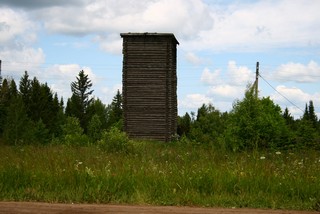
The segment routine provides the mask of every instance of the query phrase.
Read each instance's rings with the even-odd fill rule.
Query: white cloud
[[[292,101],[295,104],[302,107],[308,102],[311,100],[318,103],[319,102],[320,104],[320,95],[319,93],[311,94],[305,92],[299,88],[295,87],[287,87],[283,85],[280,85],[276,87],[276,90],[280,93],[276,93],[271,96],[271,97],[276,103],[287,104],[291,105],[288,100]],[[286,97],[287,99],[283,98]]]
[[[243,86],[245,87],[248,83],[252,83],[254,80],[254,75],[253,73],[248,67],[244,66],[238,66],[235,61],[229,61],[227,66],[227,70],[228,71],[224,72],[220,69],[216,69],[216,70],[212,72],[207,68],[204,69],[201,76],[201,81],[205,83],[210,85],[227,84],[231,86]]]
[[[208,92],[210,96],[217,96],[221,97],[234,99],[238,98],[244,94],[244,89],[243,87],[233,86],[226,84],[221,84],[223,85],[219,85],[210,87],[209,92]]]
[[[197,65],[202,63],[203,61],[202,59],[192,52],[189,52],[185,54],[185,56],[186,60],[192,63],[193,64]]]
[[[314,103],[315,107],[318,107],[320,102],[320,93],[318,92],[317,92],[313,94],[307,93],[300,89],[301,88],[293,87],[287,87],[283,85],[280,85],[276,87],[276,89],[279,93],[275,93],[270,96],[270,97],[274,102],[278,104],[283,108],[288,107],[289,110],[291,114],[295,116],[295,118],[299,118],[303,113],[306,104],[307,102],[308,104],[311,99]],[[316,109],[318,115],[320,116],[319,108]]]
[[[213,21],[208,6],[201,1],[193,0],[144,0],[138,1],[116,0],[96,0],[88,2],[84,7],[81,4],[76,7],[62,5],[53,7],[45,7],[34,12],[34,18],[41,22],[47,31],[60,34],[67,34],[75,36],[80,36],[94,34],[102,49],[108,52],[117,53],[121,50],[121,39],[118,33],[125,32],[174,32],[178,40],[189,39],[197,37],[199,31],[207,30],[212,27]]]
[[[213,96],[223,100],[228,99],[232,102],[232,100],[237,99],[243,95],[246,88],[249,83],[254,81],[254,76],[251,70],[245,66],[238,66],[235,61],[229,61],[227,67],[227,71],[223,72],[222,70],[218,69],[212,72],[207,68],[204,69],[201,76],[201,82],[209,85],[210,86],[208,90],[208,96]]]
[[[307,5],[304,1],[298,1],[285,0],[281,1],[257,1],[249,3],[244,3],[240,1],[236,1],[223,8],[214,5],[211,9],[211,13],[215,23],[211,29],[199,32],[199,36],[197,40],[187,41],[189,48],[197,50],[205,49],[209,49],[217,51],[225,51],[229,50],[236,51],[254,51],[285,47],[308,47],[320,44],[319,40],[320,34],[320,14],[318,10],[320,3],[319,1],[309,1]]]
[[[193,37],[199,31],[210,28],[212,24],[212,20],[206,5],[200,1],[192,0],[165,0],[151,1],[143,0],[139,1],[113,0],[97,0],[89,3],[84,7],[80,8],[66,7],[54,7],[46,8],[41,11],[40,17],[44,20],[45,26],[49,31],[68,34],[80,35],[94,33],[102,34],[107,33],[132,32],[146,32],[163,31],[174,32],[184,37]],[[74,14],[80,14],[75,19]]]
[[[310,83],[319,82],[320,80],[320,67],[316,62],[311,60],[308,64],[304,65],[305,64],[290,62],[286,64],[283,64],[277,68],[273,75],[273,79],[284,82],[291,81],[297,82],[300,83]]]
[[[0,59],[2,59],[2,75],[5,77],[11,77],[21,79],[19,78],[23,75],[24,71],[28,71],[29,74],[36,75],[39,70],[41,65],[45,62],[45,56],[42,49],[40,48],[37,49],[29,47],[23,46],[22,47],[15,49],[11,49],[7,48],[3,50],[0,49]]]
[[[202,97],[207,99],[203,99],[211,102],[214,98],[214,101],[213,105],[222,111],[224,111],[232,109],[232,103],[236,100],[242,98],[245,92],[246,88],[249,83],[253,83],[255,79],[252,71],[248,67],[239,65],[234,61],[230,60],[227,65],[225,70],[219,68],[213,71],[208,68],[204,69],[201,76],[201,82],[209,86],[205,94],[203,95],[197,94],[198,101]]]
[[[205,96],[207,95],[199,94],[187,94],[186,97],[181,100],[178,101],[178,104],[179,108],[184,108],[193,109],[198,108],[202,106],[202,104],[208,104],[213,102],[212,98]]]
[[[227,72],[229,80],[226,81],[228,81],[230,85],[241,86],[245,86],[249,83],[251,83],[254,81],[254,77],[253,73],[248,67],[244,66],[237,66],[236,62],[234,61],[229,61],[228,64],[228,72]]]
[[[121,48],[120,39],[115,39],[113,35],[119,36],[119,32],[173,32],[186,50],[199,50],[208,49],[218,51],[230,50],[235,51],[248,51],[284,47],[310,47],[319,45],[320,26],[318,9],[320,5],[320,1],[311,1],[307,4],[303,1],[284,0],[280,1],[256,1],[248,3],[239,1],[231,1],[223,6],[218,2],[191,0],[142,0],[138,1],[116,0],[96,0],[92,1],[77,1],[65,4],[61,1],[54,3],[47,1],[39,6],[35,5],[35,1],[31,1],[30,5],[36,9],[27,15],[34,18],[34,23],[41,23],[49,32],[61,34],[68,34],[76,36],[90,35],[95,34],[101,43],[101,48],[106,51],[117,52]],[[19,16],[10,14],[10,9],[6,9],[8,20],[0,23],[0,29],[5,30],[10,26],[16,26],[11,34],[0,35],[0,40],[7,40],[21,31],[28,29],[32,24],[25,15]],[[20,14],[25,14],[30,7],[25,4],[10,3],[26,10]],[[14,25],[16,19],[13,17],[20,17],[16,20],[25,20],[25,22],[18,21],[19,24]],[[189,59],[199,62],[194,56],[188,55]]]
[[[112,34],[108,35],[99,35],[94,38],[94,41],[98,43],[99,43],[101,49],[107,52],[115,54],[121,54],[122,52],[122,38],[118,35],[120,34]]]
[[[17,42],[21,41],[30,43],[36,40],[36,35],[34,31],[36,29],[36,25],[29,19],[25,12],[21,11],[15,11],[11,9],[7,8],[0,8],[0,12],[1,16],[0,21],[0,42],[3,46],[11,46],[15,44]]]
[[[220,83],[221,83],[221,79],[220,74],[221,76],[221,70],[218,69],[212,72],[210,72],[209,68],[205,68],[202,73],[201,78],[201,82],[211,85],[216,85]]]

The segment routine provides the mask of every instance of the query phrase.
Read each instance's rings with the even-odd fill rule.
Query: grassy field
[[[77,147],[53,145],[49,146],[0,146],[0,200],[7,201],[34,201],[76,203],[107,203],[130,204],[177,205],[227,207],[243,207],[285,209],[314,210],[320,209],[320,152],[312,151],[297,152],[259,151],[236,153],[219,151],[205,146],[135,142],[127,152],[107,152],[95,146]]]

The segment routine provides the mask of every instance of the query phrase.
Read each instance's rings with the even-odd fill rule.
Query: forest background
[[[92,83],[82,69],[71,85],[72,96],[67,99],[66,106],[62,97],[59,101],[58,94],[52,91],[46,83],[40,83],[37,77],[30,78],[27,71],[21,78],[18,87],[13,79],[4,79],[1,84],[0,93],[0,134],[1,142],[10,145],[43,144],[55,143],[64,144],[75,144],[80,145],[97,144],[105,134],[113,128],[122,131],[122,94],[118,91],[111,104],[105,105],[100,99],[93,96]],[[260,98],[253,85],[248,85],[243,100],[234,100],[233,109],[229,112],[221,112],[210,103],[204,104],[198,108],[197,113],[193,112],[178,117],[177,140],[200,144],[209,144],[217,148],[235,151],[247,149],[264,149],[268,148],[279,149],[305,148],[320,149],[320,122],[315,113],[312,99],[306,104],[303,116],[295,120],[287,108],[283,110],[268,97]]]

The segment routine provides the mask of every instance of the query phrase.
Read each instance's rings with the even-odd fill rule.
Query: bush
[[[81,128],[79,119],[75,117],[69,117],[66,119],[66,123],[62,126],[63,138],[63,143],[69,145],[83,145],[88,144],[89,140],[87,136],[83,134],[83,129]]]
[[[113,152],[120,152],[127,151],[128,149],[128,145],[129,139],[126,134],[127,133],[122,132],[116,127],[112,127],[110,130],[106,131],[105,130],[102,134],[101,140],[98,141],[98,143],[99,147],[108,151]]]

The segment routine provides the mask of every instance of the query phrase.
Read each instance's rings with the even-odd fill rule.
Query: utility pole
[[[257,99],[258,97],[258,84],[259,70],[259,62],[257,62],[256,65],[256,72],[255,87],[255,93]]]
[[[1,68],[2,61],[0,59],[0,87],[2,87],[2,81]]]

